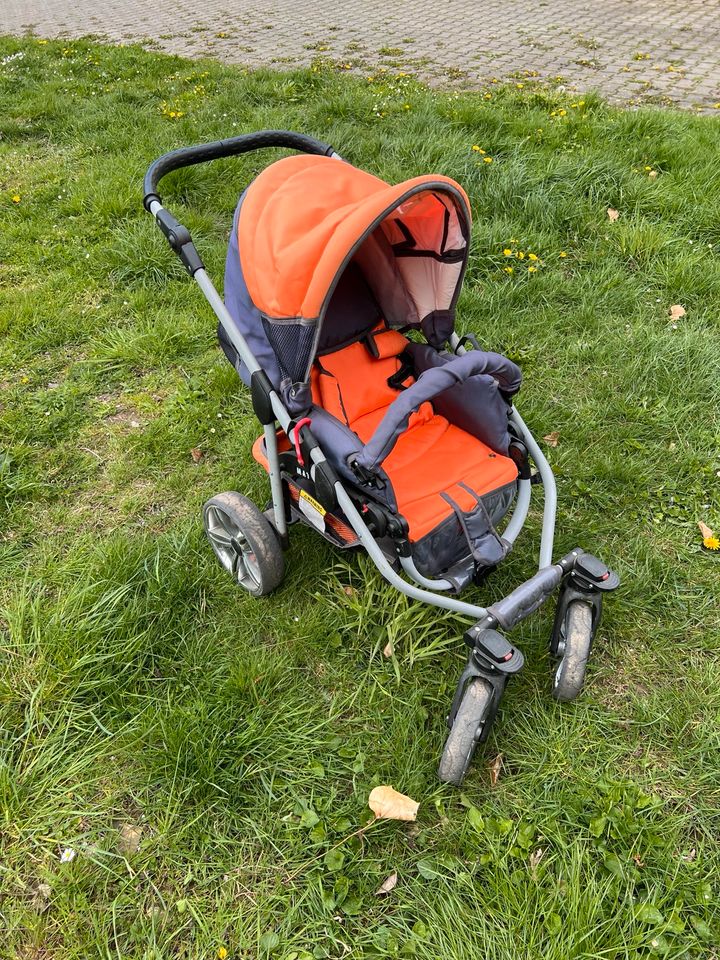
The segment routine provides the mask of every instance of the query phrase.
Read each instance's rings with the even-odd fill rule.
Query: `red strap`
[[[296,456],[301,467],[305,467],[305,464],[300,445],[300,429],[304,426],[309,426],[311,423],[311,418],[305,417],[298,421],[293,428],[293,439]]]

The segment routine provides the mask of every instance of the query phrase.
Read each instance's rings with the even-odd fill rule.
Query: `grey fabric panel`
[[[513,392],[520,387],[521,375],[516,365],[506,358],[496,353],[479,351],[470,351],[463,355],[455,357],[444,365],[426,369],[414,384],[402,392],[389,407],[374,434],[362,450],[358,458],[359,465],[370,471],[375,471],[392,449],[398,437],[406,429],[409,417],[423,402],[432,398],[478,374],[490,374],[498,380],[502,389]]]
[[[312,432],[329,462],[342,479],[357,484],[357,478],[348,464],[348,459],[362,448],[362,443],[358,436],[347,426],[323,408],[312,406],[309,411]],[[397,510],[397,503],[389,479],[383,470],[377,475],[383,486],[367,491],[369,496],[387,505],[393,510]]]
[[[227,253],[224,288],[224,301],[229,312],[236,321],[242,334],[260,366],[268,376],[275,387],[279,388],[283,378],[277,358],[268,340],[262,324],[260,312],[251,300],[244,278],[241,266],[238,245],[238,218],[247,190],[240,198],[234,217]],[[218,329],[218,335],[222,349],[246,385],[250,383],[249,373],[220,325]]]
[[[292,383],[288,380],[281,385],[280,394],[282,400],[291,416],[298,417],[307,415],[312,402],[311,387],[309,383]]]
[[[510,439],[508,424],[510,407],[500,393],[497,381],[489,374],[477,374],[461,384],[456,385],[433,398],[433,406],[436,412],[461,429],[480,440],[496,452],[507,455]],[[411,356],[417,375],[432,367],[442,366],[450,361],[450,357],[442,355],[427,345],[411,343],[406,350]]]
[[[421,539],[411,545],[413,558],[418,569],[424,576],[435,576],[445,573],[473,556],[478,567],[494,566],[507,554],[507,546],[502,543],[493,528],[508,511],[513,501],[518,485],[514,482],[479,498],[480,502],[472,510],[463,512],[464,524],[472,539],[469,544],[462,524],[454,513]]]

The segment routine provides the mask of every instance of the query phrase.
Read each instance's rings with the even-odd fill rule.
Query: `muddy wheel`
[[[259,597],[268,594],[281,583],[284,572],[284,555],[276,533],[261,510],[249,499],[235,492],[226,492],[212,498],[203,506],[203,521],[205,532],[220,563],[240,586],[254,596]]]
[[[493,701],[493,688],[480,678],[474,678],[468,682],[452,727],[446,741],[439,767],[438,776],[442,782],[460,786],[464,780],[478,742],[485,732]]]
[[[568,605],[563,622],[559,629],[559,636],[555,639],[554,647],[562,657],[556,671],[553,682],[552,694],[555,699],[565,702],[575,699],[581,691],[584,683],[586,669],[593,638],[593,612],[591,606],[581,601],[573,601]]]

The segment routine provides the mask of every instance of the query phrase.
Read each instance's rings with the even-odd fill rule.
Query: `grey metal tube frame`
[[[415,568],[412,562],[402,564],[404,572],[416,582],[410,582],[402,577],[388,561],[341,482],[337,480],[335,490],[338,503],[354,532],[384,578],[394,587],[412,599],[430,604],[476,621],[488,615],[485,608],[439,592],[450,588],[449,581],[424,578]],[[514,406],[509,418],[525,444],[540,473],[544,490],[544,506],[539,558],[539,570],[551,566],[555,526],[557,495],[553,473],[543,453]],[[262,369],[204,268],[193,271],[194,278],[250,374]],[[263,426],[275,523],[278,532],[283,538],[287,532],[287,526],[275,426]],[[502,537],[513,544],[526,522],[531,496],[530,480],[520,480],[516,504]],[[281,427],[292,441],[292,418],[274,390],[270,395],[272,410]],[[315,445],[310,452],[314,466],[324,462],[326,458],[320,447]],[[146,208],[154,218],[164,209],[159,200],[151,199]],[[466,351],[454,333],[449,344],[457,354]]]

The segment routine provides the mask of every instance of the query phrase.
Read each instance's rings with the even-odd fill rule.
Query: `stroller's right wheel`
[[[477,745],[487,732],[486,728],[492,721],[493,689],[490,684],[479,678],[473,678],[467,684],[444,748],[438,771],[438,777],[443,782],[457,786],[461,785],[465,777]]]
[[[252,595],[258,597],[268,594],[280,584],[284,573],[284,555],[277,535],[265,516],[253,502],[236,492],[226,492],[212,498],[203,506],[203,523],[206,534],[217,557],[222,565],[233,577],[237,583]]]

